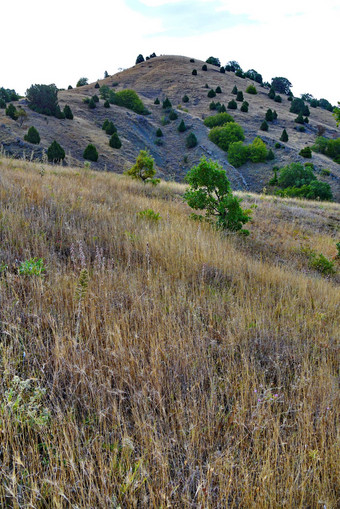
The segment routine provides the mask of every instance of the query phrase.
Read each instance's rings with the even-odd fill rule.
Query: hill
[[[249,193],[240,193],[253,215],[249,237],[219,233],[208,224],[191,221],[189,208],[182,200],[184,185],[163,182],[155,188],[116,174],[0,158],[0,349],[0,507],[177,508],[258,508],[339,506],[337,431],[339,411],[338,371],[339,291],[339,263],[336,249],[340,204],[275,198]],[[337,274],[322,274],[322,265],[312,264],[311,251],[333,261]],[[158,220],[140,212],[150,209],[162,216]]]
[[[251,80],[238,77],[232,72],[220,73],[217,67],[207,63],[207,71],[202,71],[203,61],[177,56],[160,56],[141,63],[98,82],[100,86],[106,85],[116,92],[130,88],[137,92],[150,114],[139,115],[125,108],[114,105],[105,109],[101,99],[94,110],[82,101],[99,93],[94,83],[70,90],[60,91],[58,95],[61,108],[68,104],[74,113],[74,120],[60,120],[35,113],[27,108],[25,100],[18,101],[28,114],[28,118],[21,127],[0,109],[0,139],[3,149],[7,154],[22,157],[23,153],[28,157],[40,157],[55,138],[66,151],[68,164],[83,166],[83,151],[89,142],[96,146],[99,153],[98,161],[91,166],[96,169],[120,172],[133,164],[140,149],[148,148],[155,159],[159,177],[181,181],[187,170],[205,154],[220,162],[225,168],[234,189],[261,191],[271,178],[273,166],[282,166],[293,161],[307,161],[299,155],[301,149],[314,143],[320,128],[328,138],[338,138],[340,132],[331,113],[320,108],[311,108],[310,122],[304,126],[306,132],[300,132],[295,121],[297,114],[288,112],[291,104],[282,93],[282,104],[268,98],[268,89]],[[227,154],[208,139],[209,129],[202,124],[205,117],[216,112],[208,110],[211,101],[219,101],[227,106],[229,101],[236,98],[231,92],[235,85],[249,103],[249,113],[240,112],[240,101],[237,110],[227,110],[244,129],[246,144],[251,142],[259,135],[274,152],[275,160],[259,164],[247,163],[237,170],[228,163]],[[314,153],[312,160],[319,178],[331,184],[335,199],[340,200],[340,165],[323,155]],[[115,122],[122,144],[122,149],[112,149],[108,143],[109,139],[101,127],[106,118]],[[35,125],[41,136],[41,144],[37,147],[23,141],[29,125]],[[178,119],[164,126],[166,113],[162,106],[162,102],[168,96],[178,115]],[[268,108],[277,110],[278,118],[269,124],[269,132],[259,130]],[[194,132],[198,141],[197,148],[187,149],[185,139],[189,132]],[[289,141],[280,148],[275,148],[285,127],[289,135]],[[213,100],[207,96],[208,90],[221,87],[221,92]],[[163,131],[162,145],[155,145],[157,128]],[[177,128],[182,118],[188,128],[186,133],[178,133]],[[255,84],[258,94],[251,95],[245,92],[249,84]],[[331,176],[320,174],[323,169],[330,170]],[[188,95],[189,101],[183,104],[183,96]],[[159,105],[153,104],[157,97],[160,101]],[[193,69],[197,69],[197,76],[192,75]]]

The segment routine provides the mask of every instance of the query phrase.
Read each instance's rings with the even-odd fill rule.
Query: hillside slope
[[[34,113],[27,108],[23,99],[20,103],[27,111],[29,118],[21,128],[0,109],[0,140],[4,151],[15,156],[30,155],[33,150],[38,158],[55,138],[66,150],[68,163],[84,165],[83,152],[88,143],[94,143],[100,155],[97,163],[92,163],[92,168],[120,172],[132,165],[140,149],[148,148],[155,159],[160,177],[181,181],[190,166],[196,163],[204,154],[220,162],[225,168],[234,188],[260,191],[272,176],[272,166],[282,166],[293,161],[307,161],[297,154],[304,146],[313,144],[317,135],[317,126],[323,126],[327,137],[339,137],[340,132],[330,112],[319,108],[311,108],[310,122],[303,133],[296,131],[295,114],[288,112],[291,104],[283,94],[283,103],[276,103],[268,97],[268,90],[255,83],[258,95],[249,95],[244,92],[252,80],[239,78],[229,71],[222,75],[217,68],[208,64],[206,73],[201,69],[204,62],[197,60],[191,63],[189,57],[171,56],[159,56],[99,81],[100,85],[114,86],[115,91],[131,88],[138,93],[151,114],[146,116],[138,115],[127,109],[112,105],[109,109],[104,108],[102,99],[95,109],[91,110],[82,100],[99,92],[92,84],[75,89],[58,92],[60,107],[69,104],[75,116],[74,120],[59,120]],[[243,113],[238,109],[228,111],[244,129],[247,143],[259,135],[275,153],[275,160],[264,164],[245,164],[238,171],[227,163],[227,154],[208,140],[208,130],[203,124],[204,117],[214,113],[209,110],[210,99],[207,95],[208,89],[220,86],[222,91],[213,100],[226,104],[235,97],[231,92],[235,84],[243,92],[245,100],[249,101],[249,113]],[[340,165],[320,154],[313,154],[313,161],[317,173],[326,168],[331,170],[331,177],[319,177],[331,184],[336,199],[340,200]],[[105,118],[115,121],[123,145],[120,150],[109,148],[107,135],[100,129]],[[165,113],[162,108],[162,100],[167,96],[180,117],[164,127],[161,120]],[[34,125],[42,135],[40,148],[22,141],[29,125]],[[260,126],[268,108],[275,109],[279,118],[270,124],[268,133],[261,131]],[[198,140],[198,147],[188,150],[185,144],[185,138],[193,130]],[[275,149],[275,143],[279,141],[283,128],[288,131],[289,141],[280,149]],[[162,146],[157,146],[155,133],[160,126],[164,134]],[[177,133],[177,126],[182,118],[190,129],[185,133]],[[189,98],[189,102],[182,104],[182,97],[186,94]],[[161,102],[158,106],[153,104],[157,96]],[[191,75],[194,68],[199,72],[197,76]]]

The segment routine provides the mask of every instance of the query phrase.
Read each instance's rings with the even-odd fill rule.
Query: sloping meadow
[[[183,186],[163,183],[153,188],[120,176],[2,159],[0,164],[0,356],[0,507],[125,507],[265,508],[335,506],[339,503],[339,456],[336,441],[340,399],[336,379],[338,364],[339,298],[337,274],[325,277],[308,266],[307,249],[308,245],[335,259],[335,225],[339,218],[339,206],[267,198],[244,194],[245,206],[254,206],[250,237],[220,234],[209,225],[190,220],[190,209],[182,202]]]

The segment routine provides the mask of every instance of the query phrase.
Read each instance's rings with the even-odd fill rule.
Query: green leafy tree
[[[109,142],[109,144],[111,148],[120,149],[122,145],[121,141],[117,133],[118,132],[114,132],[111,136]]]
[[[302,148],[298,154],[305,158],[312,158],[312,153],[311,148],[307,146],[307,147]]]
[[[286,129],[283,129],[280,139],[280,141],[285,142],[287,142],[289,138],[288,139],[288,135]]]
[[[258,137],[257,136],[249,146],[248,145],[249,157],[250,161],[254,163],[264,162],[267,158],[268,153],[267,150],[265,143]]]
[[[100,88],[99,93],[100,91],[100,97],[104,100],[108,100],[110,95],[110,89],[108,85],[102,85]]]
[[[138,95],[134,90],[126,89],[112,94],[112,98],[113,104],[118,105],[116,106],[124,107],[131,110],[140,115],[144,115],[149,113],[145,107],[142,101]]]
[[[59,162],[65,158],[65,152],[63,148],[54,140],[47,150],[47,154],[48,160],[49,161],[54,163]]]
[[[286,78],[282,77],[274,77],[276,78],[272,78],[271,86],[275,91],[280,93],[287,94],[289,93],[292,86],[291,82]]]
[[[234,142],[241,141],[245,141],[244,132],[241,126],[235,122],[231,122],[222,126],[218,126],[211,129],[209,133],[209,139],[224,151],[228,151],[230,144]]]
[[[27,135],[24,136],[24,140],[30,143],[35,144],[39,144],[40,142],[40,137],[39,133],[35,127],[33,126],[31,126],[28,130],[28,131]]]
[[[99,99],[97,95],[96,94],[92,96],[93,99],[95,103],[98,103],[99,101]]]
[[[28,116],[26,110],[19,106],[18,110],[16,112],[16,119],[20,126],[21,127],[23,123],[27,118]]]
[[[204,119],[204,125],[207,127],[212,128],[217,126],[221,126],[230,122],[234,122],[234,120],[232,116],[227,113],[223,112],[224,113],[219,113],[215,115],[209,116]]]
[[[76,87],[79,87],[84,86],[88,84],[88,78],[84,77],[81,77],[78,81],[76,85]]]
[[[197,139],[194,133],[192,131],[186,138],[186,146],[188,149],[193,148],[196,146],[197,146]]]
[[[221,66],[220,60],[218,58],[210,56],[206,61],[206,63],[219,67]]]
[[[159,179],[154,179],[156,172],[154,165],[154,160],[150,154],[145,150],[141,150],[137,158],[134,166],[128,170],[123,173],[135,179],[140,180],[144,183],[150,182],[156,185],[159,181]]]
[[[230,184],[224,169],[218,163],[202,157],[198,165],[191,168],[185,178],[186,182],[189,184],[189,188],[184,195],[184,199],[192,209],[205,211],[205,218],[209,221],[214,222],[217,228],[225,230],[236,231],[242,231],[245,233],[250,233],[246,230],[242,230],[244,224],[248,222],[250,218],[248,211],[243,210],[240,205],[241,200],[233,196]]]
[[[248,148],[246,145],[244,145],[242,141],[238,141],[238,142],[231,143],[229,146],[228,155],[228,160],[230,164],[237,168],[241,166],[247,162],[249,153]]]
[[[98,159],[98,152],[94,144],[88,144],[83,153],[83,158],[90,161],[96,162]]]
[[[64,110],[63,108],[63,112],[64,114],[66,119],[72,119],[74,118],[73,115],[72,111],[69,105],[65,105]]]
[[[253,95],[256,95],[257,94],[257,90],[255,86],[253,85],[249,85],[246,89],[246,93]]]
[[[28,104],[29,108],[38,113],[50,116],[57,116],[59,106],[58,105],[58,91],[57,87],[53,84],[49,85],[37,84],[31,86],[26,92],[26,97]]]
[[[310,166],[304,166],[300,163],[292,163],[281,169],[280,174],[278,181],[280,186],[284,189],[290,187],[296,187],[298,188],[309,184],[316,179],[312,169]]]

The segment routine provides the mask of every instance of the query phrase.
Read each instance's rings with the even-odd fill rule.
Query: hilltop
[[[218,67],[207,63],[207,71],[202,71],[203,61],[182,56],[160,56],[145,61],[98,82],[100,86],[106,85],[116,92],[126,89],[132,89],[136,91],[150,114],[141,116],[128,109],[113,105],[105,109],[101,99],[94,110],[82,101],[100,92],[95,83],[72,89],[59,91],[58,98],[61,109],[68,103],[74,115],[74,120],[62,120],[38,114],[28,108],[24,98],[18,102],[26,110],[28,117],[21,127],[0,109],[0,140],[4,151],[9,155],[32,157],[40,157],[55,138],[66,151],[68,164],[84,166],[83,152],[88,143],[93,143],[100,154],[97,163],[91,163],[92,168],[120,173],[134,163],[139,150],[147,148],[155,159],[159,177],[180,181],[192,165],[197,163],[203,154],[220,162],[225,168],[234,189],[261,191],[273,175],[272,166],[281,167],[293,161],[307,162],[299,153],[301,149],[314,143],[320,126],[327,138],[338,138],[340,133],[331,112],[320,108],[311,108],[309,123],[305,125],[305,132],[300,132],[294,120],[297,114],[288,112],[291,104],[283,93],[281,104],[268,97],[268,89],[247,78],[243,79],[232,72],[220,73]],[[250,143],[258,135],[274,153],[275,160],[259,164],[247,163],[236,170],[228,162],[226,154],[208,139],[209,130],[203,123],[204,118],[217,112],[208,110],[211,100],[226,104],[236,96],[231,93],[235,85],[250,105],[248,113],[240,111],[240,102],[237,110],[227,110],[244,129],[246,143]],[[331,184],[335,199],[340,200],[340,166],[325,155],[313,153],[312,161],[319,179]],[[106,118],[113,120],[122,143],[121,149],[112,149],[108,143],[108,137],[101,127]],[[167,96],[178,115],[177,120],[163,126],[165,113],[161,103]],[[41,136],[40,146],[31,145],[23,140],[31,124],[37,128]],[[276,110],[278,118],[269,124],[268,132],[261,131],[260,127],[268,108]],[[186,148],[185,139],[190,131],[197,136],[198,145],[191,149]],[[280,148],[275,148],[285,127],[289,135],[289,141]],[[208,90],[221,87],[221,92],[213,100],[207,96]],[[155,145],[157,128],[163,131],[162,146]],[[178,133],[177,128],[182,118],[188,128],[187,133]],[[246,88],[253,83],[258,91],[256,95],[246,94]],[[326,176],[321,174],[323,169],[328,169],[332,175]],[[188,102],[183,103],[184,94],[188,96]],[[160,101],[159,105],[153,104],[157,97]],[[193,68],[197,70],[197,76],[192,75]]]

